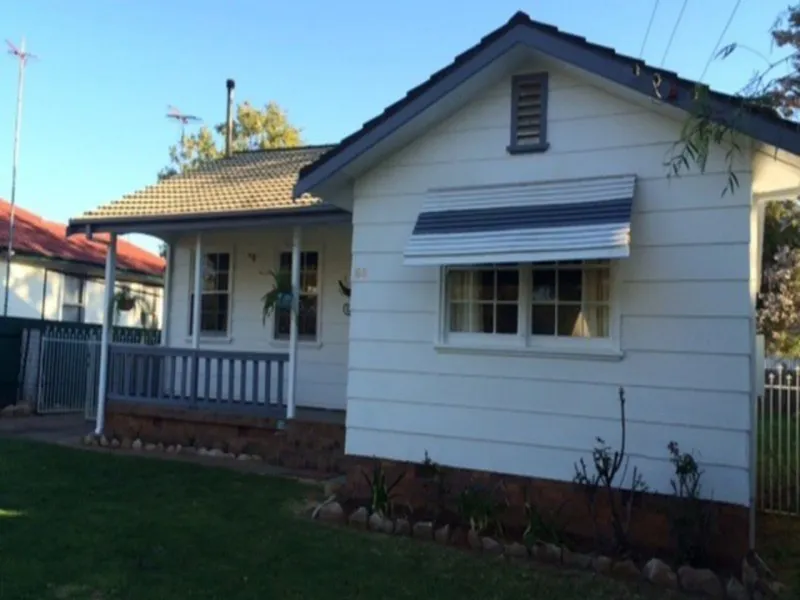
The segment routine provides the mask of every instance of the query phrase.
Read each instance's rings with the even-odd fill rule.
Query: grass
[[[585,573],[521,567],[482,559],[457,550],[402,539],[325,526],[298,515],[297,506],[318,490],[296,482],[174,462],[103,454],[18,441],[0,441],[0,599],[115,600],[149,600],[297,598],[442,599],[604,599],[665,598],[673,596],[645,585],[633,586]]]

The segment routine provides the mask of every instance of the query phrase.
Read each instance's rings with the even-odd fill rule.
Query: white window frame
[[[618,260],[610,260],[609,265],[609,337],[592,338],[540,335],[529,334],[531,326],[532,286],[532,263],[521,263],[519,281],[520,290],[517,334],[462,333],[449,331],[449,300],[447,296],[447,272],[451,270],[474,270],[488,265],[446,266],[438,269],[439,302],[437,308],[437,328],[434,344],[437,350],[474,353],[527,354],[551,357],[599,359],[604,360],[618,360],[622,358],[620,338],[620,308],[621,295],[620,266]]]
[[[323,267],[323,260],[324,255],[322,249],[316,246],[309,247],[301,247],[301,255],[304,253],[317,253],[317,310],[316,331],[314,337],[302,336],[298,335],[298,342],[300,345],[316,347],[321,346],[322,333]],[[279,336],[277,329],[277,317],[276,312],[271,316],[272,324],[272,341],[275,346],[284,346],[289,344],[289,336]],[[274,258],[275,272],[280,269],[280,260],[282,254],[291,254],[291,248],[282,248],[277,251]]]
[[[203,254],[229,254],[228,309],[226,332],[217,332],[203,331],[201,326],[199,337],[205,340],[228,341],[232,340],[232,335],[234,300],[234,282],[236,265],[235,256],[235,248],[211,246],[203,248]],[[187,319],[186,323],[187,341],[192,338],[192,328],[195,261],[195,249],[189,249],[189,261]],[[200,320],[202,325],[202,317]]]
[[[61,288],[61,308],[60,313],[62,322],[79,323],[85,323],[86,319],[86,283],[87,279],[85,275],[81,275],[69,273],[62,273],[63,279],[63,284]],[[70,278],[79,281],[79,301],[76,303],[65,301],[67,282]],[[79,318],[77,321],[72,320],[68,321],[64,321],[64,307],[75,308],[79,308]]]

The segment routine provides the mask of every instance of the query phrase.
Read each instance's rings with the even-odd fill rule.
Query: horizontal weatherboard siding
[[[664,162],[683,126],[650,103],[631,104],[564,71],[549,69],[547,140],[550,149],[543,153],[510,155],[507,151],[512,87],[510,78],[485,92],[434,129],[356,180],[354,187],[353,282],[348,381],[347,453],[420,462],[426,453],[441,464],[571,481],[576,460],[588,457],[598,434],[617,448],[619,441],[619,386],[627,392],[628,438],[631,466],[639,467],[652,490],[669,493],[672,470],[666,446],[672,440],[696,454],[705,473],[708,493],[718,500],[748,503],[751,298],[749,294],[750,208],[749,157],[736,158],[740,188],[723,196],[727,179],[724,153],[712,152],[704,174],[692,171],[679,178],[668,178]],[[630,257],[615,261],[621,359],[609,361],[518,352],[455,351],[436,346],[440,306],[440,269],[435,266],[406,266],[403,256],[421,213],[537,205],[532,189],[546,182],[604,178],[609,188],[635,175],[630,226]],[[578,186],[573,190],[572,203],[625,198],[626,194],[591,198]],[[536,62],[520,67],[520,73],[544,71]],[[541,193],[538,204],[555,202],[552,192]]]

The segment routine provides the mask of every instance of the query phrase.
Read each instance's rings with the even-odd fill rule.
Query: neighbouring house
[[[670,493],[669,441],[695,453],[704,468],[705,492],[725,506],[725,549],[735,553],[746,546],[755,486],[753,407],[758,385],[754,309],[758,286],[764,201],[798,196],[800,189],[800,139],[796,125],[767,112],[744,109],[736,98],[711,91],[707,99],[715,119],[726,120],[739,134],[741,150],[727,164],[724,148],[712,147],[705,169],[670,178],[666,160],[696,99],[696,83],[518,14],[337,145],[232,154],[71,220],[70,232],[148,233],[169,243],[164,348],[109,347],[109,369],[159,355],[165,386],[155,389],[109,378],[108,406],[137,405],[137,412],[172,406],[171,419],[190,418],[180,407],[206,408],[206,419],[224,421],[227,412],[298,417],[306,407],[346,411],[346,455],[419,463],[426,453],[439,464],[467,471],[489,471],[551,482],[560,496],[570,493],[575,461],[587,457],[598,435],[614,446],[619,440],[618,386],[627,389],[628,452],[653,492]],[[290,271],[295,294],[262,321],[262,298],[271,288],[271,271]],[[727,191],[729,165],[738,177],[739,186]]]
[[[66,236],[66,225],[50,221],[16,206],[12,257],[9,282],[8,316],[69,322],[102,323],[104,302],[104,268],[108,236],[97,236],[91,241],[82,235]],[[117,255],[117,292],[127,291],[140,300],[132,310],[115,310],[115,325],[134,327],[160,328],[162,310],[164,259],[124,240],[120,240]],[[0,198],[0,273],[5,284],[5,258],[8,246],[9,223],[11,208],[9,203]]]

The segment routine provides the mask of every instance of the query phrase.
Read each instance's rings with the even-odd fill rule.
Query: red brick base
[[[453,468],[442,468],[451,510],[457,511],[456,503],[459,493],[468,486],[477,484],[492,489],[500,483],[503,497],[510,504],[504,512],[503,521],[507,528],[521,531],[526,525],[524,506],[527,497],[545,517],[558,514],[556,519],[563,529],[583,547],[575,550],[586,551],[595,548],[594,522],[590,515],[583,488],[573,483]],[[674,543],[670,536],[669,517],[675,505],[674,497],[658,494],[643,494],[633,507],[631,523],[631,541],[643,559],[658,555],[668,560],[675,555]],[[716,502],[711,504],[715,510],[716,521],[710,546],[711,560],[720,566],[737,567],[748,549],[748,509],[742,506]],[[398,503],[419,510],[431,505],[436,492],[429,478],[417,464],[382,461],[388,482],[392,482],[401,473],[405,474],[396,489]],[[370,474],[375,461],[366,458],[352,457],[346,484],[342,491],[343,497],[365,499],[370,496],[364,474]],[[606,501],[600,501],[597,506],[602,538],[610,539],[610,510]]]
[[[106,420],[106,434],[121,439],[139,439],[146,442],[213,448],[234,453],[258,454],[271,464],[292,468],[334,473],[345,473],[347,463],[344,453],[345,427],[340,424],[297,420],[287,421],[281,430],[276,419],[157,407],[114,401],[108,405]]]

